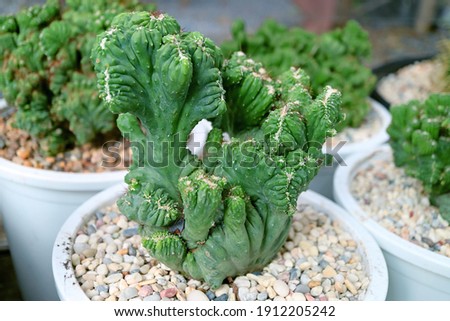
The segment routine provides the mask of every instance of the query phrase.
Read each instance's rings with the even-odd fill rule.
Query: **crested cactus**
[[[90,58],[90,53],[97,34],[107,29],[113,17],[122,11],[144,8],[134,0],[112,1],[67,0],[65,6],[58,0],[49,0],[43,5],[37,5],[10,16],[0,17],[0,89],[8,102],[17,109],[14,121],[15,126],[26,131],[39,141],[42,153],[51,155],[69,148],[74,144],[82,144],[93,141],[111,133],[115,130],[115,118],[104,105],[98,96],[95,73]]]
[[[438,207],[443,218],[450,222],[450,105],[450,94],[433,94],[424,102],[413,100],[408,103],[391,107],[392,121],[388,130],[390,137],[390,144],[393,150],[394,159],[396,166],[404,167],[407,174],[422,181],[425,190],[429,193],[431,202]]]
[[[271,19],[265,21],[257,31],[252,35],[246,33],[244,23],[240,20],[235,21],[232,26],[232,39],[224,42],[221,46],[226,57],[236,50],[241,50],[254,60],[262,62],[271,76],[277,76],[288,70],[292,66],[304,69],[311,76],[311,86],[313,95],[320,93],[326,85],[330,85],[342,92],[342,109],[346,116],[345,120],[338,126],[337,130],[341,130],[347,126],[357,127],[362,123],[370,108],[369,102],[367,100],[375,84],[376,78],[368,67],[364,65],[365,60],[369,59],[371,54],[371,45],[368,35],[356,21],[350,21],[342,28],[318,35],[296,27],[290,29]]]
[[[207,281],[214,289],[227,277],[261,269],[270,262],[285,242],[298,197],[316,174],[323,160],[321,147],[326,138],[334,134],[334,127],[342,118],[340,111],[340,92],[327,86],[314,100],[308,91],[310,81],[304,70],[291,69],[276,79],[269,77],[262,65],[247,58],[243,52],[237,52],[228,60],[224,61],[221,49],[198,32],[183,32],[175,19],[165,14],[154,15],[146,12],[117,15],[109,30],[99,35],[92,53],[102,98],[112,111],[118,114],[118,124],[122,134],[131,140],[133,148],[133,161],[126,179],[128,191],[118,202],[119,209],[129,218],[139,223],[144,246],[148,248],[152,256],[169,266],[193,278]],[[212,123],[213,129],[209,132],[202,157],[194,155],[185,147],[194,127],[206,119]]]

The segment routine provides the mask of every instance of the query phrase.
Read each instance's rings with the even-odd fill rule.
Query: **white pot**
[[[16,164],[10,161],[0,158],[0,210],[3,214],[3,222],[20,289],[24,300],[58,300],[51,268],[52,250],[55,238],[61,226],[70,214],[81,204],[93,195],[106,188],[123,181],[126,172],[122,171],[98,173],[67,173],[30,168]]]
[[[369,98],[372,110],[381,121],[381,125],[378,131],[366,140],[352,143],[346,143],[337,151],[338,157],[334,157],[335,154],[330,147],[328,151],[333,157],[333,165],[322,167],[316,177],[311,182],[309,185],[309,189],[319,193],[324,196],[334,201],[333,190],[333,177],[335,172],[338,167],[345,166],[345,164],[339,164],[335,159],[339,160],[339,156],[346,164],[349,158],[354,154],[360,152],[373,150],[388,141],[389,137],[386,131],[391,121],[391,115],[387,109],[378,102],[371,98]],[[321,152],[326,153],[328,152],[325,144]]]
[[[126,190],[126,184],[119,184],[97,194],[79,207],[66,221],[57,235],[53,250],[53,272],[57,289],[60,299],[66,301],[83,300],[85,301],[89,299],[81,288],[76,278],[71,262],[71,258],[73,251],[73,242],[77,233],[85,223],[86,224],[98,209],[113,204]],[[371,281],[366,293],[365,300],[385,300],[388,286],[388,281],[387,268],[381,251],[375,241],[365,230],[360,224],[340,207],[324,197],[312,191],[303,192],[299,199],[299,203],[303,202],[308,203],[326,213],[334,220],[339,221],[344,230],[351,234],[354,240],[358,243],[358,247],[363,251],[362,256],[367,267],[367,271]]]
[[[1,192],[0,195],[0,251],[3,250],[8,249],[8,244],[5,232],[4,233],[3,221],[3,217],[1,209],[2,200],[1,199]],[[0,98],[0,114],[2,110],[3,109],[7,107],[7,105],[6,101],[2,98]],[[0,191],[2,187],[0,181]]]
[[[348,160],[347,167],[339,167],[335,173],[334,182],[334,195],[336,202],[346,209],[349,213],[359,219],[375,238],[383,251],[389,270],[389,283],[388,300],[450,300],[450,258],[428,250],[405,240],[384,228],[371,218],[358,204],[350,192],[350,184],[356,173],[366,165],[369,159],[388,159],[390,146],[384,145],[373,151],[356,154]]]

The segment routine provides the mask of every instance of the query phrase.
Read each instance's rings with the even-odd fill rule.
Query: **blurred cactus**
[[[425,189],[430,195],[431,202],[439,207],[441,215],[450,223],[450,94],[432,94],[424,103],[414,100],[402,105],[391,106],[392,122],[388,130],[390,137],[390,144],[393,149],[395,164],[400,167],[404,167],[407,174],[422,181]]]
[[[309,93],[310,79],[303,70],[290,69],[276,79],[270,78],[261,64],[249,59],[241,52],[234,53],[229,60],[224,61],[221,49],[198,32],[182,32],[176,20],[166,14],[154,15],[144,12],[117,15],[109,30],[98,36],[92,55],[100,87],[101,96],[112,112],[119,114],[118,125],[124,136],[129,137],[135,147],[132,165],[126,179],[129,191],[117,203],[123,213],[140,224],[144,244],[153,256],[168,266],[184,273],[193,278],[205,280],[214,288],[222,284],[224,278],[260,269],[270,262],[285,242],[298,197],[317,173],[323,161],[321,147],[327,137],[335,133],[334,127],[342,118],[339,108],[340,92],[327,86],[314,100]],[[195,126],[206,118],[215,126],[209,133],[202,157],[193,156],[186,147],[189,136]],[[224,142],[225,132],[232,138]]]
[[[273,20],[266,20],[258,30],[252,35],[246,33],[244,24],[240,19],[232,24],[232,40],[226,41],[221,45],[226,58],[235,50],[241,50],[253,59],[262,63],[267,69],[271,76],[277,76],[288,70],[292,66],[302,68],[310,75],[313,96],[319,94],[327,84],[342,92],[342,110],[346,114],[346,118],[337,129],[340,130],[347,126],[357,127],[362,123],[370,108],[368,100],[376,80],[370,68],[364,66],[364,61],[371,57],[371,45],[368,35],[356,21],[350,21],[341,29],[336,29],[318,36],[303,29],[295,27],[290,29]]]
[[[49,0],[43,5],[37,5],[10,16],[0,17],[0,89],[7,101],[17,109],[15,116],[15,126],[26,131],[38,140],[42,153],[51,155],[69,148],[75,144],[82,144],[101,139],[102,135],[109,135],[115,128],[115,118],[108,110],[98,96],[95,73],[89,57],[96,35],[108,28],[113,17],[122,11],[138,9],[154,9],[151,5],[139,5],[136,0],[114,1],[67,0],[63,6],[59,0]]]

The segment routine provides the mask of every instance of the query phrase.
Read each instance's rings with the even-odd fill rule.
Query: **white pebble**
[[[186,296],[187,301],[209,301],[208,297],[201,291],[197,290],[193,290]]]
[[[282,297],[286,297],[289,293],[289,289],[288,285],[284,282],[280,280],[276,280],[273,285],[273,288],[278,295]]]

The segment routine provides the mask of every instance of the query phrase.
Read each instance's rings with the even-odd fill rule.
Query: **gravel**
[[[166,300],[196,300],[233,301],[240,300],[261,301],[310,300],[362,300],[370,281],[365,269],[358,245],[347,232],[341,229],[338,223],[332,221],[325,215],[308,206],[303,206],[293,218],[293,222],[285,245],[271,263],[261,270],[234,278],[228,278],[218,289],[211,289],[203,282],[185,277],[152,258],[142,244],[139,234],[124,232],[129,230],[137,231],[137,223],[126,219],[115,206],[99,210],[82,228],[75,239],[74,248],[80,249],[72,255],[72,262],[78,282],[88,297],[94,301],[139,300],[153,301]],[[96,230],[93,234],[87,232],[89,226],[94,226]],[[134,248],[133,255],[130,254],[130,248]],[[111,235],[107,231],[114,231]]]
[[[450,257],[450,225],[439,214],[439,210],[430,204],[429,197],[419,180],[407,175],[403,168],[395,167],[391,153],[388,159],[371,159],[364,169],[359,170],[352,181],[351,192],[363,210],[373,219],[386,229],[396,234],[402,238],[429,250]],[[353,277],[348,277],[349,281]]]

